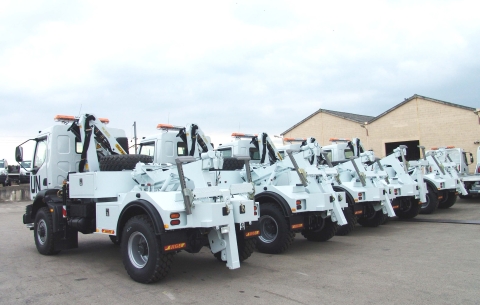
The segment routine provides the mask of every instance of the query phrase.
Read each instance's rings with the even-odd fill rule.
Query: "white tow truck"
[[[352,231],[356,222],[363,226],[370,227],[376,227],[384,223],[388,217],[392,217],[396,216],[392,202],[400,193],[401,186],[396,180],[389,181],[387,172],[378,167],[371,169],[369,165],[374,164],[377,160],[372,152],[364,150],[359,140],[355,139],[351,142],[349,139],[331,138],[332,144],[321,147],[326,155],[326,159],[331,161],[332,165],[338,169],[340,181],[337,181],[336,186],[349,194],[349,206],[353,215],[348,219],[352,226],[346,227],[344,231],[339,231],[340,235],[346,235]]]
[[[454,205],[457,197],[457,193],[464,195],[468,195],[463,183],[458,175],[457,165],[449,160],[448,160],[445,148],[436,149],[426,152],[424,146],[419,146],[424,157],[417,161],[409,161],[411,171],[414,172],[419,170],[417,165],[422,164],[425,169],[424,180],[427,185],[427,193],[426,202],[423,203],[420,212],[422,214],[428,214],[432,213],[438,208],[448,208]]]
[[[168,274],[174,254],[182,250],[192,253],[199,252],[202,247],[207,246],[231,269],[239,268],[241,259],[239,253],[243,253],[243,258],[250,256],[252,250],[244,241],[259,234],[256,224],[258,219],[258,205],[247,196],[254,191],[250,183],[231,184],[229,189],[214,186],[209,173],[209,169],[221,167],[223,160],[219,154],[205,153],[196,158],[192,156],[181,156],[169,160],[175,163],[152,163],[152,158],[144,155],[128,155],[128,140],[123,130],[106,127],[108,120],[98,118],[90,113],[78,117],[57,115],[56,120],[64,123],[43,130],[33,139],[35,146],[30,182],[32,204],[27,206],[23,219],[24,224],[33,231],[34,239],[37,249],[41,254],[52,255],[64,250],[78,247],[78,232],[86,234],[94,233],[107,235],[115,243],[120,243],[123,263],[130,277],[137,282],[148,283],[158,281]],[[23,150],[20,145],[15,151],[17,162],[23,162]],[[174,147],[167,144],[162,152],[172,155]]]
[[[281,253],[289,247],[293,240],[295,233],[299,232],[310,241],[327,241],[335,235],[337,228],[337,224],[341,226],[348,224],[342,210],[347,206],[345,193],[335,191],[324,172],[304,161],[303,153],[310,154],[310,150],[301,150],[297,148],[287,151],[285,158],[282,157],[269,137],[267,133],[251,134],[233,133],[234,140],[230,143],[220,145],[217,150],[232,155],[248,152],[252,158],[249,170],[232,168],[226,171],[219,172],[217,176],[219,181],[242,181],[250,170],[256,192],[256,199],[260,204],[260,235],[257,241],[257,249],[262,252],[269,253]]]
[[[262,252],[271,253],[280,253],[288,249],[293,241],[296,232],[301,232],[309,241],[326,241],[335,235],[337,223],[346,224],[341,208],[346,205],[344,193],[335,193],[328,183],[329,191],[324,191],[318,183],[312,178],[315,173],[309,172],[298,176],[299,171],[304,173],[293,160],[283,160],[277,153],[273,144],[267,134],[263,132],[260,136],[235,133],[233,142],[218,147],[216,151],[224,156],[224,165],[210,172],[217,186],[229,187],[228,185],[251,181],[255,188],[255,200],[260,203],[260,217],[259,225],[260,235],[257,240],[257,249]],[[177,144],[178,151],[185,151],[191,154],[201,147],[203,152],[211,152],[214,148],[208,144],[208,139],[197,125],[178,135],[183,140]],[[159,147],[157,143],[159,135],[145,138],[140,144],[140,153],[148,153],[154,156]],[[167,131],[180,129],[180,127],[160,123],[157,128]],[[194,130],[203,141],[192,141],[189,130]],[[245,163],[237,159],[252,159]]]
[[[468,194],[467,195],[459,194],[459,198],[466,199],[480,195],[480,166],[477,162],[474,173],[470,173],[468,165],[473,164],[474,161],[472,153],[466,152],[461,148],[457,148],[453,146],[449,146],[445,147],[446,154],[441,162],[448,161],[456,163],[459,178],[464,184],[464,186]],[[477,149],[477,160],[480,160],[480,146]]]

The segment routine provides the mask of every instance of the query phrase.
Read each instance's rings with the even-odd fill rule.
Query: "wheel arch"
[[[348,200],[347,202],[349,206],[353,206],[355,203],[355,201],[353,197],[350,193],[349,191],[344,188],[340,186],[332,186],[334,191],[337,192],[345,192],[346,198]]]
[[[155,234],[159,235],[165,232],[163,221],[157,209],[149,202],[145,200],[140,199],[131,202],[127,204],[120,214],[117,225],[117,239],[121,241],[121,235],[124,227],[127,221],[134,216],[144,214],[148,216],[152,222],[154,227]]]
[[[258,201],[260,204],[268,202],[273,202],[278,204],[281,208],[285,216],[288,217],[292,215],[292,213],[290,207],[284,198],[280,195],[276,193],[268,191],[263,191],[265,192],[260,193],[255,196],[255,201]],[[261,208],[260,210],[260,216],[261,214]]]

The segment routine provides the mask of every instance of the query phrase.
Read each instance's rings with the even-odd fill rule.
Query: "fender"
[[[40,191],[39,191],[36,196],[30,209],[27,209],[25,214],[24,217],[24,223],[33,223],[35,218],[36,214],[40,208],[45,207],[47,207],[47,201],[51,201],[56,202],[56,195],[59,189],[45,189]],[[59,198],[59,199],[61,203],[61,199]]]
[[[125,225],[128,220],[135,215],[144,214],[148,215],[152,221],[154,228],[155,234],[159,235],[165,232],[163,221],[157,209],[149,202],[145,200],[140,199],[128,203],[122,211],[119,217],[117,225],[117,238],[120,240],[124,225]]]
[[[260,193],[255,196],[255,201],[258,201],[259,203],[268,202],[273,200],[275,202],[279,204],[283,212],[286,217],[291,217],[292,213],[290,207],[284,198],[278,194],[273,192],[267,191],[265,191]],[[261,208],[260,210],[260,215],[261,213]]]
[[[345,199],[350,199],[347,202],[349,206],[349,207],[355,205],[355,201],[352,195],[345,189],[339,186],[332,186],[333,190],[336,192],[345,192],[346,197],[348,197]]]
[[[439,192],[437,188],[433,182],[428,179],[429,178],[424,177],[424,182],[428,185],[433,189],[435,193],[438,193]]]

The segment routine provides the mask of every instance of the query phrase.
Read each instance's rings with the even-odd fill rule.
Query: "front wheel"
[[[160,238],[156,236],[153,227],[151,220],[145,215],[137,215],[128,220],[123,230],[121,248],[123,263],[127,272],[132,279],[138,282],[145,283],[152,283],[162,279],[168,274],[173,260],[173,253],[162,253]]]
[[[55,250],[54,243],[53,219],[51,214],[47,207],[44,207],[39,209],[36,215],[34,225],[34,238],[36,246],[38,252],[44,255],[52,255],[56,254],[61,251]]]
[[[336,233],[336,235],[341,236],[345,236],[351,233],[354,229],[357,223],[357,216],[354,214],[353,207],[349,206],[345,208],[344,208],[343,212],[345,217],[347,221],[347,224],[342,226],[338,226]]]
[[[454,191],[445,191],[444,193],[444,197],[440,203],[439,201],[438,208],[443,209],[447,209],[451,207],[456,203],[457,197],[456,192]]]
[[[409,197],[411,198],[396,198],[393,200],[401,200],[400,204],[400,208],[396,211],[395,212],[398,217],[402,219],[410,219],[416,217],[419,213],[421,208],[421,204],[418,203],[418,200],[413,197]]]
[[[260,230],[260,235],[257,239],[257,248],[260,252],[274,254],[285,252],[293,242],[295,235],[295,233],[291,230],[283,213],[276,203],[262,203],[260,209],[261,216],[259,220]]]
[[[254,238],[244,239],[246,238],[242,235],[244,231],[237,230],[236,232],[237,244],[239,259],[241,263],[242,262],[249,258],[253,252],[255,248],[256,243],[256,239]],[[218,259],[216,260],[222,261],[221,256],[221,251],[214,253],[214,256]]]
[[[309,241],[319,242],[323,242],[328,240],[332,238],[336,234],[338,226],[337,223],[332,221],[330,217],[328,218],[323,219],[323,226],[320,228],[316,230],[304,230],[301,232],[304,237]]]
[[[439,203],[437,192],[434,188],[429,185],[431,184],[427,184],[427,189],[428,193],[426,195],[426,202],[421,205],[420,214],[430,214],[434,212],[437,208]]]
[[[372,206],[370,211],[365,215],[364,216],[359,218],[358,221],[359,224],[365,227],[377,227],[384,223],[385,222],[385,218],[389,216],[385,215],[382,210],[375,211]]]

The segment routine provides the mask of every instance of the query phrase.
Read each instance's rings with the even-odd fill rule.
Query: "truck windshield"
[[[21,164],[24,168],[30,168],[31,166],[31,161],[22,161]]]
[[[348,159],[353,156],[353,151],[349,149],[345,149],[344,153],[345,159]]]
[[[147,142],[149,143],[144,143],[140,144],[140,146],[138,154],[152,156],[154,155],[155,145],[155,143],[153,142]]]
[[[5,164],[3,160],[1,161],[0,162],[0,168],[4,168],[5,166]]]

